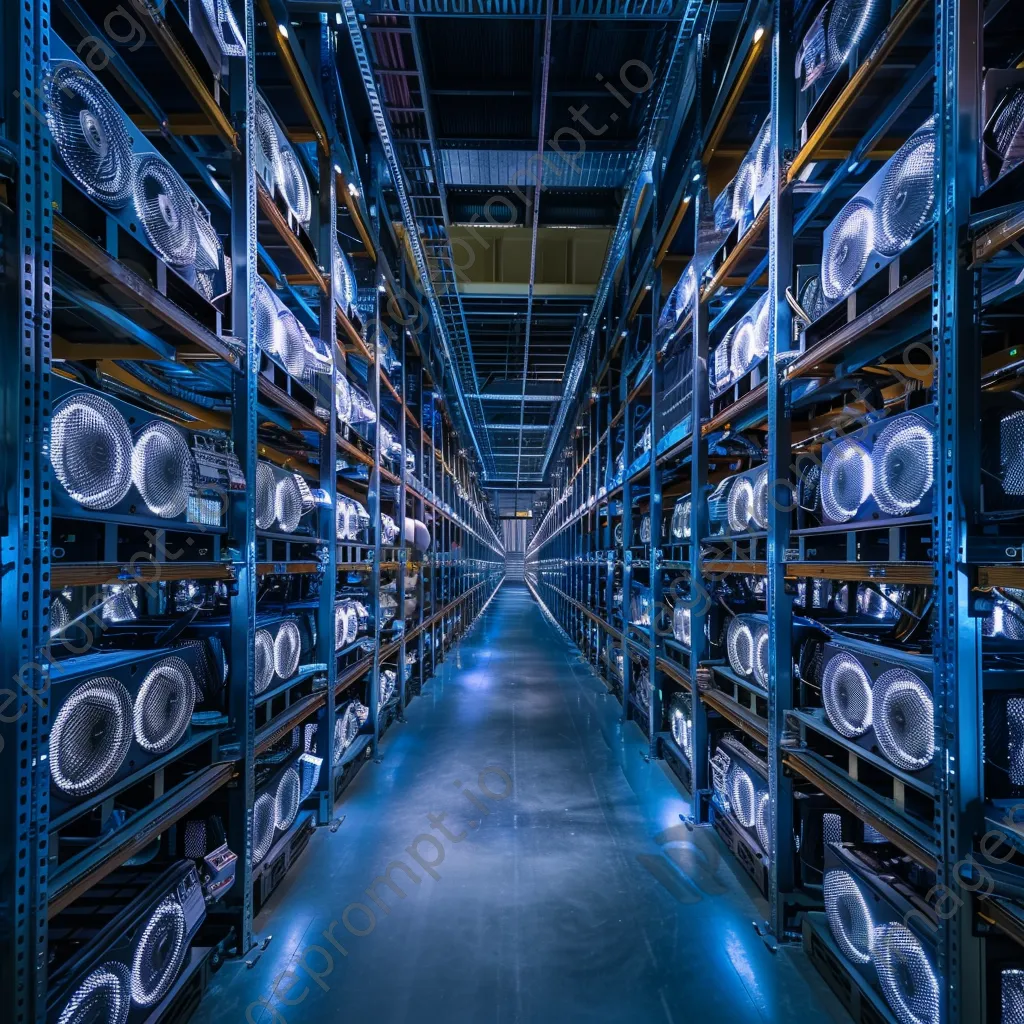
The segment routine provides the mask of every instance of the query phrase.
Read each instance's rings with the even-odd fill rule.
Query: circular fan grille
[[[764,689],[768,689],[769,659],[769,632],[767,624],[758,627],[754,639],[754,651],[753,668],[754,678],[758,685]]]
[[[285,325],[280,316],[281,306],[268,284],[261,278],[257,277],[252,297],[253,330],[255,339],[260,348],[269,355],[277,356],[286,344],[284,336]]]
[[[870,910],[859,887],[848,872],[841,870],[830,870],[824,875],[824,899],[827,917],[832,934],[845,956],[855,964],[867,964],[871,961],[874,933],[874,928]]]
[[[344,713],[336,719],[335,728],[335,746],[333,758],[335,765],[339,762],[345,752],[354,740],[359,730],[359,724],[354,705],[351,703],[346,706]]]
[[[999,104],[993,118],[986,127],[985,139],[988,149],[994,150],[996,161],[988,180],[1005,173],[1020,162],[1021,155],[1020,148],[1024,138],[1024,87],[1019,85],[1007,92],[1003,100]]]
[[[178,516],[185,511],[194,486],[193,457],[186,438],[175,426],[157,419],[146,425],[137,435],[132,456],[132,479],[148,509],[155,515],[165,518]]]
[[[255,135],[261,158],[268,168],[266,172],[269,178],[265,183],[270,189],[274,188],[281,176],[281,149],[279,133],[272,114],[261,96],[257,95],[255,106]]]
[[[938,981],[929,958],[922,944],[904,924],[888,923],[879,926],[874,938],[874,963],[885,998],[901,1024],[937,1024],[940,1018]]]
[[[290,619],[281,624],[274,642],[274,665],[276,674],[283,680],[291,678],[297,670],[301,654],[301,636],[298,624]]]
[[[737,533],[742,533],[748,530],[753,520],[754,512],[754,490],[752,481],[750,477],[740,477],[735,479],[729,491],[727,507],[727,519],[730,532]]]
[[[731,809],[739,824],[745,828],[755,827],[756,798],[755,789],[752,781],[746,772],[734,764],[729,771],[728,792]]]
[[[350,621],[354,612],[347,603],[343,602],[336,605],[335,614],[335,647],[338,651],[348,644],[347,637],[351,628]]]
[[[87,194],[111,207],[124,207],[132,193],[132,140],[123,114],[103,87],[86,69],[71,61],[52,63],[48,85],[46,111],[47,124],[63,163]]]
[[[826,72],[830,74],[839,68],[848,58],[857,44],[862,38],[878,6],[878,0],[832,0],[828,15]]]
[[[163,753],[173,748],[188,729],[196,699],[196,688],[193,675],[187,663],[180,658],[172,656],[160,660],[146,676],[137,694],[134,711],[134,736],[140,746],[152,753]]]
[[[253,809],[253,829],[252,836],[253,848],[252,857],[254,865],[260,863],[268,853],[273,843],[275,824],[275,802],[273,796],[265,792],[256,798]]]
[[[306,368],[306,348],[302,329],[296,317],[288,309],[281,309],[279,313],[279,319],[282,326],[277,335],[277,349],[276,354],[286,370],[292,377],[301,378]]]
[[[686,757],[688,762],[691,758],[692,736],[692,721],[689,717],[687,708],[677,706],[672,709],[671,716],[671,731],[675,741]]]
[[[758,340],[753,319],[745,316],[739,323],[730,341],[730,365],[732,379],[737,379],[749,371],[758,360]]]
[[[337,415],[343,422],[348,423],[351,421],[352,413],[352,395],[350,386],[346,378],[339,372],[336,378],[335,393],[335,402]]]
[[[81,393],[64,398],[54,410],[51,425],[50,460],[59,482],[72,499],[87,508],[99,510],[111,508],[125,497],[132,483],[132,440],[127,421],[112,404],[97,396]]]
[[[829,722],[843,737],[852,738],[862,735],[871,727],[873,712],[871,682],[860,662],[850,654],[841,652],[832,656],[825,666],[822,677],[822,699]]]
[[[347,540],[352,538],[349,529],[349,512],[350,508],[348,500],[339,495],[337,499],[335,516],[336,520],[336,536],[338,540]]]
[[[263,462],[258,462],[256,474],[256,527],[262,530],[268,530],[273,527],[275,519],[275,506],[276,484],[275,474],[271,466]]]
[[[770,184],[772,171],[771,149],[771,120],[769,116],[761,129],[755,141],[756,148],[753,153],[753,173],[754,181],[753,186],[755,191],[763,189],[766,185]]]
[[[651,520],[649,515],[644,515],[641,520],[640,531],[640,540],[642,544],[649,544],[651,541]]]
[[[768,469],[765,467],[754,476],[753,483],[752,518],[753,525],[762,530],[767,529],[768,523]]]
[[[832,447],[824,459],[820,483],[822,508],[826,517],[833,522],[845,522],[853,518],[871,493],[873,484],[873,469],[870,457],[863,445],[854,439],[846,438]]]
[[[874,246],[874,218],[872,205],[863,199],[854,199],[846,205],[831,225],[829,239],[822,259],[820,280],[823,293],[828,300],[835,301],[849,293],[858,282],[867,265],[870,254]]]
[[[743,218],[753,200],[755,180],[755,162],[748,157],[742,163],[732,183],[732,199],[731,218],[734,223]]]
[[[289,767],[282,775],[276,788],[274,800],[275,828],[283,832],[291,827],[297,815],[301,796],[301,781],[298,771],[293,767]]]
[[[905,515],[917,508],[932,488],[934,477],[934,432],[930,424],[920,417],[912,415],[900,417],[886,426],[876,438],[872,452],[874,496],[880,508],[890,515]]]
[[[297,220],[304,224],[309,222],[311,214],[311,195],[308,181],[294,154],[290,148],[282,147],[280,151],[279,170],[279,185],[286,204]]]
[[[70,611],[67,603],[61,597],[55,597],[52,601],[50,608],[49,631],[51,637],[60,637],[70,622]]]
[[[688,498],[679,500],[675,503],[671,523],[671,530],[673,538],[677,540],[689,539],[691,535],[691,502]]]
[[[727,633],[727,652],[730,665],[734,671],[743,676],[749,676],[753,670],[754,644],[750,626],[743,620],[735,617],[730,621]]]
[[[191,192],[174,169],[159,156],[149,155],[137,159],[134,183],[134,201],[136,214],[152,246],[160,257],[174,266],[193,266],[196,259],[199,235]]]
[[[380,696],[379,709],[390,702],[395,695],[396,685],[396,673],[392,670],[385,670],[380,673]]]
[[[186,950],[186,924],[183,910],[176,898],[169,896],[161,901],[152,913],[136,942],[133,957],[131,984],[133,1001],[143,1006],[151,1006],[161,999],[176,977],[184,961]]]
[[[875,242],[876,248],[886,256],[894,256],[911,242],[932,220],[935,204],[934,176],[935,142],[933,129],[930,125],[912,136],[891,159],[880,188],[877,200]]]
[[[1024,971],[1017,969],[1003,969],[1001,973],[1001,1024],[1022,1024],[1024,1020]]]
[[[126,1024],[130,1008],[130,977],[128,968],[123,964],[114,961],[105,963],[90,973],[72,994],[60,1014],[57,1024]]]
[[[280,530],[285,533],[292,533],[297,529],[303,513],[303,504],[301,492],[297,482],[292,475],[288,474],[277,482],[275,490],[275,512]]]
[[[132,702],[127,690],[116,678],[100,676],[83,682],[70,693],[60,708],[50,734],[50,771],[54,784],[65,794],[83,796],[101,789],[116,775],[131,745],[132,733]]]
[[[983,622],[983,635],[991,637],[1004,637],[1011,640],[1018,641],[1024,640],[1024,609],[1019,604],[1000,595],[995,593],[992,611]],[[1024,597],[1024,593],[1018,590],[1009,592],[1019,600]],[[51,627],[51,636],[53,631]]]
[[[763,852],[767,857],[771,852],[771,823],[770,800],[768,792],[764,791],[760,795],[757,802],[756,819],[756,830],[759,843]]]
[[[918,676],[907,669],[895,668],[885,672],[876,680],[873,691],[874,705],[874,729],[876,738],[884,756],[898,767],[908,771],[920,770],[931,762],[934,752],[934,707],[931,693]]]
[[[675,639],[680,643],[686,646],[690,646],[691,642],[691,609],[680,602],[676,606],[673,613],[673,634]]]
[[[255,634],[254,645],[254,657],[255,665],[254,676],[255,694],[260,694],[267,690],[273,680],[274,666],[274,642],[269,631],[260,628]]]

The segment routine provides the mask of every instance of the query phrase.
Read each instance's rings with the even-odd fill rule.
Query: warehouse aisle
[[[377,1024],[519,1022],[813,1022],[846,1019],[820,979],[797,951],[768,952],[751,923],[764,914],[739,868],[708,829],[690,833],[678,819],[689,807],[661,764],[644,761],[644,742],[633,724],[622,730],[617,703],[546,618],[526,587],[507,583],[422,695],[409,707],[407,724],[393,726],[384,740],[382,764],[365,766],[338,809],[345,819],[335,833],[322,828],[257,922],[258,937],[273,936],[253,967],[229,963],[220,970],[195,1019],[203,1024],[247,1020],[252,1024],[338,1024],[369,1019]]]

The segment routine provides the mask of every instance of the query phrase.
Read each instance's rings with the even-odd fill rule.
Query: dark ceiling
[[[648,69],[657,69],[686,4],[659,2],[658,11],[670,11],[668,20],[647,14],[636,18],[558,17],[552,19],[546,97],[543,86],[546,24],[541,3],[536,17],[479,17],[366,13],[365,27],[369,53],[438,297],[442,302],[462,389],[487,483],[515,481],[538,485],[557,439],[552,436],[572,341],[592,303],[610,232],[617,221],[647,108],[658,87],[648,88]],[[538,244],[532,304],[529,271],[542,110],[545,140],[557,137],[564,159],[547,145],[539,207],[539,228],[548,229]],[[476,225],[472,273],[453,273],[466,243],[451,246],[453,228],[465,239],[465,225]],[[516,225],[519,235],[500,238],[501,226]],[[622,74],[640,90],[636,96],[621,83]]]

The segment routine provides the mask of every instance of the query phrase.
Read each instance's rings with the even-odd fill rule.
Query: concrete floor
[[[468,635],[382,743],[382,763],[366,765],[337,807],[344,820],[338,831],[318,830],[303,857],[256,922],[258,938],[273,937],[253,968],[231,962],[220,969],[195,1019],[201,1024],[227,1021],[266,1024],[445,1022],[468,1024],[527,1022],[814,1022],[849,1020],[798,948],[770,953],[751,925],[765,916],[765,905],[711,830],[688,831],[679,822],[689,802],[663,764],[644,761],[645,742],[634,724],[622,728],[618,703],[544,616],[525,586],[505,584]],[[379,878],[393,862],[390,888]]]

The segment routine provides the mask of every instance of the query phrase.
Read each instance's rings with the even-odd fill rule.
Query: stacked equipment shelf
[[[527,552],[527,579],[622,701],[623,710],[692,792],[694,824],[711,824],[765,897],[768,942],[800,942],[857,1021],[1009,1021],[1022,997],[1021,701],[1024,696],[1024,487],[1020,349],[1024,162],[1024,26],[1013,4],[959,0],[751,2],[736,25],[699,24],[681,56],[695,85],[678,93],[675,123],[656,146],[645,185],[623,215],[632,230],[610,261],[608,294],[589,314],[596,350],[578,417],[555,463],[551,504]]]
[[[5,374],[4,671],[10,682],[0,728],[4,819],[0,871],[5,909],[3,1019],[14,1022],[69,1020],[92,999],[126,1006],[129,1020],[185,1019],[221,958],[246,954],[253,944],[253,917],[299,856],[316,826],[332,821],[344,788],[501,583],[504,553],[442,390],[449,376],[430,316],[423,317],[380,192],[384,175],[346,113],[366,97],[338,74],[352,52],[347,29],[314,13],[293,19],[279,2],[141,5],[115,25],[102,4],[63,0],[4,8],[4,135],[0,138]]]

